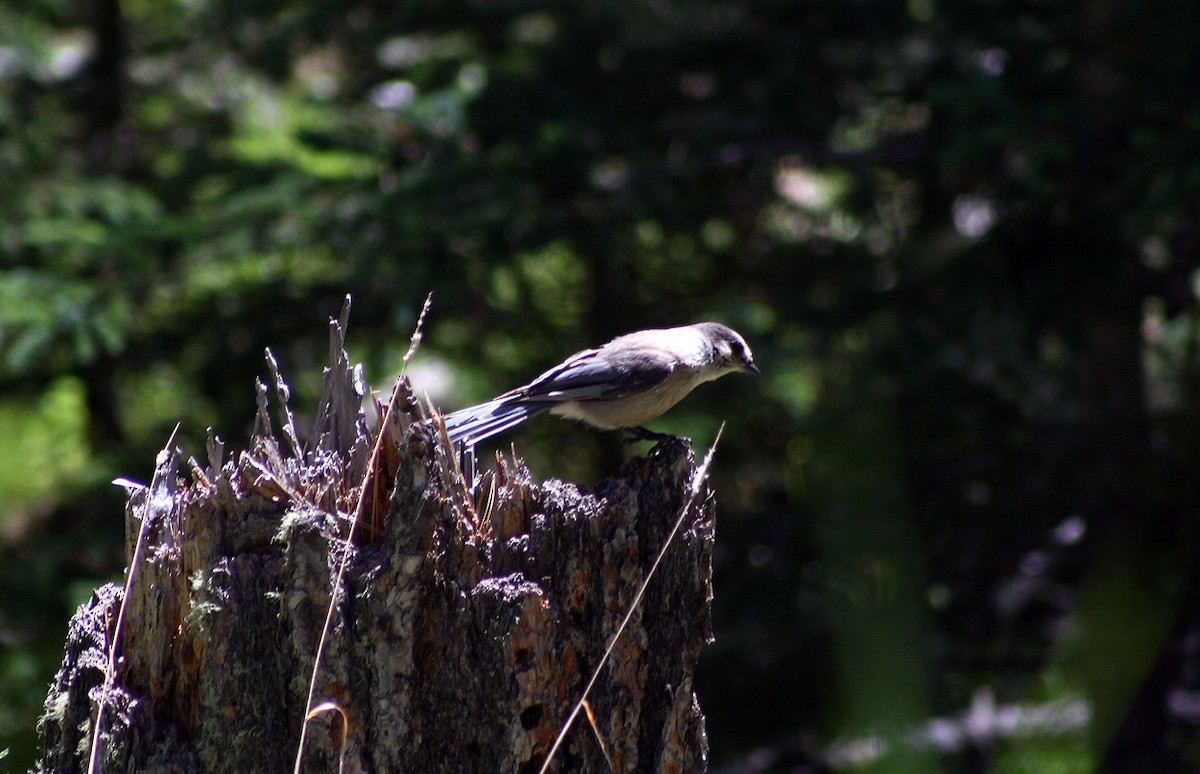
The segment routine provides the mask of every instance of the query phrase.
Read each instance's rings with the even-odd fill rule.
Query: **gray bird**
[[[469,446],[509,429],[529,418],[547,412],[603,430],[630,428],[636,437],[649,439],[662,437],[640,426],[666,412],[699,385],[733,372],[760,373],[743,337],[726,326],[712,321],[674,328],[642,330],[615,338],[601,347],[580,351],[523,386],[480,404],[444,416],[450,440]]]

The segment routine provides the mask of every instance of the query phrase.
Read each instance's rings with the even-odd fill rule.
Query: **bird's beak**
[[[745,364],[744,370],[747,372],[752,373],[760,376],[761,372],[757,365],[752,362],[749,362]]]

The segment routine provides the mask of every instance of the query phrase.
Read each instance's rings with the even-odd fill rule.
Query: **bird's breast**
[[[702,379],[696,369],[676,369],[663,383],[650,389],[613,399],[589,401],[572,401],[559,404],[550,410],[552,414],[579,421],[597,428],[607,430],[640,426],[660,416],[685,397]]]

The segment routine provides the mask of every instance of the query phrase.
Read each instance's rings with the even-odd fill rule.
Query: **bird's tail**
[[[513,427],[528,418],[543,413],[549,409],[549,404],[531,404],[524,402],[510,400],[493,400],[445,415],[444,419],[450,440],[455,443],[460,442],[470,446]]]

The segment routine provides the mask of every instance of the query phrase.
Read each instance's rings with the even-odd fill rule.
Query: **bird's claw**
[[[675,436],[668,434],[656,432],[640,426],[626,428],[631,435],[624,441],[629,444],[645,441],[650,441],[658,443],[675,439]]]

